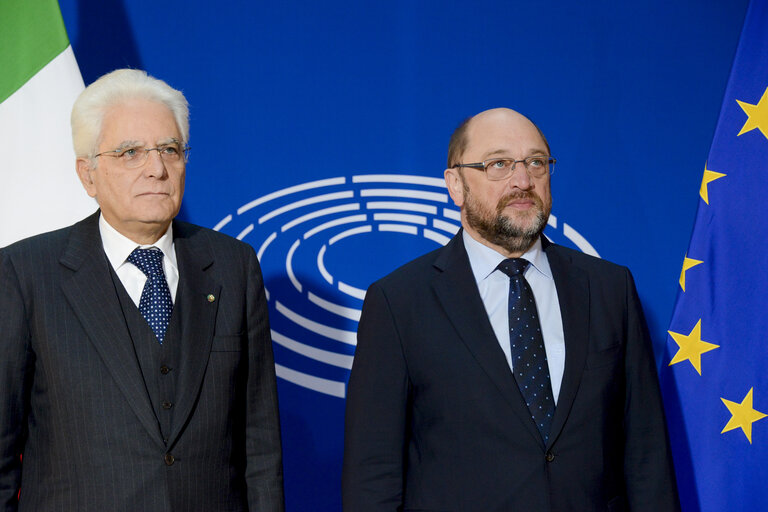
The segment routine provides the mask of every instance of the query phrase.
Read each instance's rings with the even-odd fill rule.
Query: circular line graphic
[[[281,189],[257,198],[241,206],[218,222],[214,229],[227,233],[254,246],[261,264],[270,311],[271,334],[274,345],[277,376],[301,387],[335,397],[344,398],[356,342],[356,332],[367,285],[395,268],[381,269],[383,264],[374,262],[376,255],[404,262],[447,243],[460,229],[460,211],[451,203],[443,179],[413,175],[372,174],[316,180]],[[558,218],[550,215],[546,235],[559,234],[585,253],[599,256],[592,245],[570,225],[562,222],[562,232],[558,232]]]

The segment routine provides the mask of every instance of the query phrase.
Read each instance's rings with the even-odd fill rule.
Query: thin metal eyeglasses
[[[526,170],[531,178],[540,178],[554,172],[555,158],[541,155],[531,156],[521,160],[517,160],[510,158],[497,158],[475,163],[457,164],[453,167],[458,168],[462,167],[478,169],[485,172],[487,179],[494,181],[502,180],[508,178],[514,171],[517,163],[523,163]]]
[[[153,151],[157,151],[163,162],[170,165],[174,165],[179,163],[182,158],[185,163],[188,159],[191,147],[187,145],[182,146],[180,142],[173,142],[168,144],[162,144],[153,148],[146,148],[142,146],[137,146],[123,147],[113,150],[105,151],[101,153],[94,155],[94,158],[101,156],[108,156],[117,158],[121,165],[128,169],[132,169],[140,167],[144,165],[148,158],[149,152]]]

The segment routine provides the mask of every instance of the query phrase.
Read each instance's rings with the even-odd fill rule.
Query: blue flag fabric
[[[768,0],[752,0],[746,17],[710,152],[705,165],[696,220],[680,278],[680,287],[669,329],[666,366],[662,374],[670,433],[684,511],[768,510],[768,301],[768,205],[768,6]]]

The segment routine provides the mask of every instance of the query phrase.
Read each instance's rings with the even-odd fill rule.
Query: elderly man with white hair
[[[110,72],[86,88],[73,107],[72,126],[77,173],[87,193],[98,201],[99,211],[73,226],[23,240],[0,250],[0,511],[280,511],[284,510],[281,451],[275,375],[263,281],[255,252],[250,246],[214,231],[174,220],[183,197],[189,127],[187,102],[181,92],[137,69]]]

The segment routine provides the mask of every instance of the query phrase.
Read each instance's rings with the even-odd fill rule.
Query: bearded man
[[[651,344],[633,279],[628,269],[551,243],[542,234],[551,210],[550,175],[555,163],[544,135],[529,119],[510,109],[490,109],[463,122],[451,137],[445,180],[452,199],[461,209],[462,230],[444,247],[414,260],[372,285],[367,292],[358,332],[358,344],[348,388],[344,463],[342,483],[344,511],[581,511],[679,511],[679,504]]]

